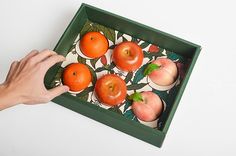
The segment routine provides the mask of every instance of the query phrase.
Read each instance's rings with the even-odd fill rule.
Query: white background
[[[126,17],[201,45],[203,48],[184,93],[165,140],[162,148],[160,149],[74,112],[50,102],[44,105],[30,106],[20,105],[0,112],[0,156],[55,156],[102,155],[106,156],[137,155],[147,156],[162,155],[200,156],[236,155],[236,121],[236,104],[235,100],[236,88],[236,43],[235,4],[231,1],[191,1],[147,1],[135,1],[121,0],[114,2],[108,0],[104,1],[98,0],[84,0],[84,2]],[[0,0],[0,82],[4,82],[10,63],[21,58],[33,49],[41,50],[45,48],[53,49],[57,42],[80,5],[82,1],[71,0],[40,0],[36,1],[30,0]]]

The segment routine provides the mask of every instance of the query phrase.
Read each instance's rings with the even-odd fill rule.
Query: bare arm
[[[55,97],[69,90],[68,86],[61,86],[48,90],[44,87],[44,77],[48,69],[52,66],[57,63],[65,60],[64,56],[59,55],[54,52],[49,50],[45,50],[41,52],[34,50],[29,54],[19,61],[14,61],[11,66],[9,72],[5,81],[3,84],[0,84],[0,110],[2,110],[22,103],[25,104],[29,104],[46,103]]]

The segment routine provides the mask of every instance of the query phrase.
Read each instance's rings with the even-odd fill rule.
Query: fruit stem
[[[130,50],[126,49],[125,51],[128,56],[130,56]]]
[[[111,85],[110,84],[109,89],[112,91],[114,91],[114,87]]]

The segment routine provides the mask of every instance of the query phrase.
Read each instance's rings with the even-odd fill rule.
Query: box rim
[[[196,48],[200,48],[201,50],[201,46],[199,45],[184,39],[171,34],[157,29],[146,25],[141,23],[127,18],[113,13],[99,8],[93,6],[86,3],[82,3],[81,6],[87,7],[98,10],[107,14],[109,14],[118,18],[122,19],[126,21],[128,21],[135,24],[135,25],[139,25],[148,29],[150,29],[166,36],[172,38],[176,40],[178,40],[184,43]]]

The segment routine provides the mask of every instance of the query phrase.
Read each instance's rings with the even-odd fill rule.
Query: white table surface
[[[83,2],[90,4],[137,21],[201,45],[203,48],[192,74],[168,132],[162,148],[160,149],[74,112],[51,102],[43,105],[31,106],[20,105],[0,112],[0,156],[55,156],[102,155],[107,156],[136,155],[149,156],[164,155],[199,156],[236,155],[236,121],[236,103],[234,97],[236,97],[236,39],[235,6],[233,2],[225,0],[221,2],[200,0],[194,1],[135,1],[121,0],[114,2],[107,0],[84,0]],[[74,0],[0,0],[0,82],[4,82],[10,63],[14,60],[18,60],[32,49],[41,50],[47,48],[53,49],[68,24],[79,7],[82,1]]]

